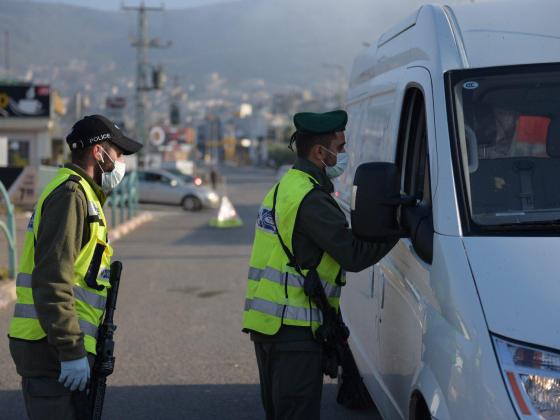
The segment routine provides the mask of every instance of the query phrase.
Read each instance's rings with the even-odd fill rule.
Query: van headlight
[[[511,397],[520,416],[533,416],[540,419],[560,419],[560,353],[552,352],[522,344],[512,342],[505,339],[493,336],[493,340],[501,369]]]

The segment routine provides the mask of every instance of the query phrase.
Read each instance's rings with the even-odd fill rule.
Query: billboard
[[[51,89],[49,85],[18,84],[16,85],[4,85],[0,84],[0,118],[26,118],[33,117],[50,118]]]

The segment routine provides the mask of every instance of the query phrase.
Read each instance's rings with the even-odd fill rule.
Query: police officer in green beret
[[[344,132],[348,118],[346,111],[339,110],[321,114],[311,113],[299,113],[294,116],[296,131],[292,137],[297,149],[297,159],[294,165],[266,195],[259,210],[249,270],[243,325],[244,332],[249,332],[255,347],[261,387],[261,396],[267,420],[288,419],[319,419],[323,377],[321,346],[313,335],[322,322],[322,314],[304,291],[304,277],[312,268],[317,272],[330,305],[338,311],[341,288],[345,283],[345,271],[358,272],[374,264],[386,255],[397,241],[392,239],[389,243],[372,243],[361,240],[354,236],[341,209],[332,195],[334,189],[331,180],[343,173],[347,163]]]

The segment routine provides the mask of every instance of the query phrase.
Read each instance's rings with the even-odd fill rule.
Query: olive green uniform
[[[41,414],[52,410],[43,410],[45,404],[55,404],[59,413],[57,419],[73,418],[72,393],[56,380],[60,374],[60,362],[79,359],[87,355],[84,345],[84,335],[79,326],[78,319],[73,300],[74,261],[90,237],[90,229],[87,220],[88,213],[86,196],[79,183],[70,179],[55,189],[43,203],[41,222],[39,226],[35,247],[35,267],[32,274],[33,299],[40,322],[47,335],[44,339],[33,341],[10,338],[10,352],[15,363],[18,374],[22,376],[22,387],[27,411],[30,418],[45,418]],[[77,165],[67,164],[68,168],[76,172],[88,182],[101,202],[105,202],[106,196],[98,185]]]
[[[314,339],[310,328],[283,325],[277,334],[270,336],[251,331],[251,339],[254,341],[261,383],[261,396],[268,419],[319,419],[322,384],[321,347]],[[310,191],[299,206],[292,243],[296,260],[303,269],[316,267],[325,251],[346,271],[360,271],[378,262],[395,244],[396,240],[386,243],[372,243],[360,240],[354,236],[348,225],[346,218],[331,194],[334,190],[333,185],[325,172],[306,159],[299,158],[293,167],[310,175],[319,182],[321,188]]]

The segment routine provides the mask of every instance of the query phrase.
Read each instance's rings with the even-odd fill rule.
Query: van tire
[[[432,418],[430,411],[424,399],[421,394],[415,393],[411,399],[410,403],[409,416],[409,420],[431,420]]]
[[[182,208],[186,211],[200,211],[202,208],[202,204],[200,200],[196,196],[192,195],[189,195],[184,197],[181,203]]]

